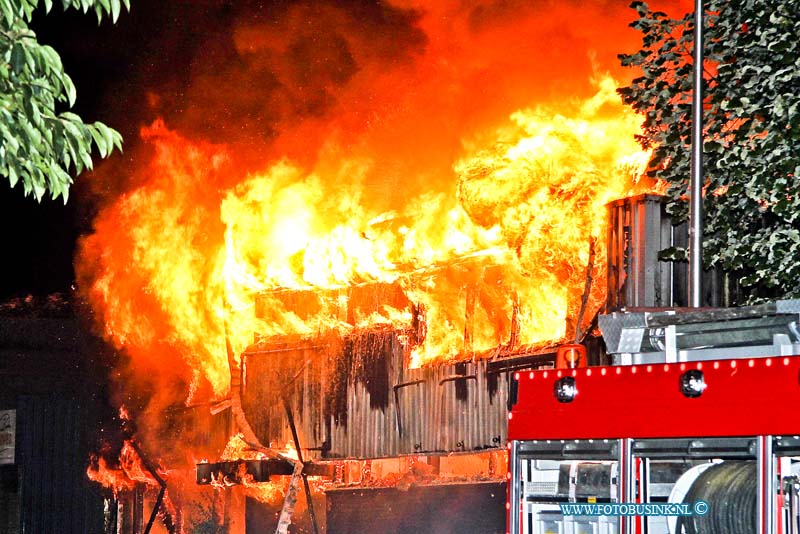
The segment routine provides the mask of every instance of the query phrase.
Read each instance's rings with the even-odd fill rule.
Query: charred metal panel
[[[449,295],[448,317],[436,319],[464,331],[462,342],[450,351],[461,361],[409,369],[412,350],[424,343],[428,329],[425,306],[413,303],[399,283],[365,283],[343,288],[316,291],[279,289],[258,295],[255,315],[264,322],[264,330],[243,354],[242,407],[251,426],[262,444],[280,448],[292,441],[285,405],[291,410],[297,425],[301,448],[311,452],[310,457],[341,458],[382,458],[403,455],[460,452],[499,448],[505,445],[507,397],[510,369],[493,365],[521,348],[517,346],[519,304],[515,291],[503,283],[500,269],[487,258],[475,256],[450,265],[441,265],[413,273],[427,284],[435,279],[437,288]],[[481,355],[474,352],[476,313],[500,303],[492,322],[497,346]],[[299,319],[312,334],[283,335],[272,333],[286,316]],[[384,317],[389,308],[401,314],[402,319],[388,324],[375,324],[374,317]],[[478,286],[493,288],[489,293]]]
[[[659,253],[667,248],[686,249],[688,245],[687,222],[674,222],[667,213],[665,207],[665,197],[654,195],[640,195],[615,201],[608,205],[607,250],[607,312],[616,311],[627,308],[651,308],[682,307],[688,305],[688,263],[684,261],[659,261]],[[703,286],[702,305],[714,307],[735,306],[743,300],[735,276],[730,276],[717,269],[703,271]]]
[[[281,446],[292,441],[281,396],[285,395],[295,415],[302,448],[314,450],[321,456],[329,458],[380,458],[411,454],[461,452],[503,447],[506,441],[506,409],[509,371],[489,370],[490,361],[481,360],[411,369],[407,367],[407,348],[402,339],[403,333],[391,330],[354,333],[344,339],[307,340],[279,345],[260,344],[244,353],[245,370],[243,408],[260,441]]]
[[[472,483],[444,484],[412,486],[406,491],[395,488],[349,488],[326,491],[327,509],[327,534],[335,534],[359,532],[379,532],[387,534],[414,534],[421,532],[432,534],[471,533],[492,534],[505,532],[506,512],[505,505],[506,487],[504,482],[476,482]]]
[[[340,346],[334,338],[329,345],[307,341],[287,341],[281,344],[262,345],[243,355],[243,389],[242,402],[244,411],[254,431],[263,444],[280,448],[293,441],[282,401],[285,396],[294,413],[302,448],[323,450],[327,436],[325,425],[325,413],[338,410],[335,399],[329,399],[323,392],[323,388],[331,387],[326,377],[329,373],[329,353]]]
[[[292,475],[293,467],[289,462],[279,459],[262,459],[260,460],[241,460],[212,463],[202,463],[196,465],[196,484],[201,485],[209,485],[215,482],[226,485],[238,484],[246,482],[260,483],[269,481],[272,475]]]

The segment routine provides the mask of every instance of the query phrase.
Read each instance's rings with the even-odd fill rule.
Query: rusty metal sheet
[[[280,447],[292,441],[280,396],[286,395],[294,411],[302,448],[318,458],[383,458],[414,454],[443,454],[503,447],[506,441],[506,415],[509,372],[491,369],[486,359],[414,369],[407,368],[408,351],[397,331],[385,330],[355,334],[343,339],[308,339],[287,343],[261,343],[244,353],[245,371],[243,402],[246,415],[262,443]]]

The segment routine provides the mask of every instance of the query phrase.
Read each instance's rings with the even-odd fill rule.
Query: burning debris
[[[108,530],[110,525],[118,525],[120,520],[130,523],[142,523],[137,531],[142,531],[144,511],[142,505],[145,494],[155,498],[143,533],[148,534],[158,518],[169,534],[177,534],[181,532],[180,514],[173,503],[168,492],[169,475],[167,471],[150,463],[133,436],[133,424],[127,410],[124,406],[118,411],[123,433],[128,436],[124,440],[120,451],[116,453],[106,444],[107,451],[92,455],[87,472],[88,477],[112,492],[111,507],[107,511],[106,521]],[[121,511],[123,518],[119,517]]]
[[[320,169],[309,172],[287,162],[276,163],[261,173],[248,176],[209,213],[181,203],[191,201],[181,190],[184,180],[197,183],[221,181],[231,164],[222,148],[197,145],[157,125],[145,129],[145,138],[155,143],[157,156],[147,173],[160,178],[122,198],[107,218],[101,216],[96,234],[85,243],[85,253],[104,251],[97,259],[102,274],[90,284],[92,296],[102,309],[108,334],[132,353],[149,352],[165,342],[167,353],[178,351],[180,364],[202,372],[197,378],[222,395],[228,385],[224,354],[226,331],[238,355],[255,334],[311,336],[379,325],[403,326],[415,321],[409,302],[424,307],[427,320],[426,340],[416,348],[415,364],[454,357],[463,350],[462,332],[468,304],[466,289],[474,286],[471,347],[480,352],[509,343],[512,317],[516,309],[517,346],[564,337],[568,314],[582,293],[589,240],[601,232],[603,207],[608,201],[634,191],[646,157],[632,139],[638,120],[616,103],[613,80],[606,79],[599,92],[568,119],[563,111],[540,109],[515,116],[517,125],[500,132],[495,145],[459,161],[448,188],[457,182],[459,194],[429,193],[407,199],[393,217],[357,202],[367,194],[357,176],[368,171],[340,163],[339,174],[324,180]],[[365,310],[347,306],[347,288],[365,284],[384,284],[402,296]],[[281,290],[319,294],[321,303],[296,310],[280,301]],[[265,293],[276,296],[260,306],[270,314],[256,318],[252,304]],[[590,309],[596,310],[604,298],[596,287]],[[340,182],[348,176],[355,176],[352,188]],[[224,241],[213,242],[216,231],[224,235]],[[603,266],[604,249],[595,263]],[[348,317],[339,314],[349,308],[354,314]],[[612,108],[620,116],[605,117]],[[124,267],[138,265],[136,274]],[[206,221],[216,214],[221,222]]]
[[[165,473],[160,472],[148,464],[139,448],[133,440],[126,440],[118,456],[118,465],[112,465],[104,457],[96,455],[91,458],[87,474],[90,479],[111,490],[113,494],[112,508],[107,511],[107,524],[118,525],[120,511],[127,515],[129,507],[138,518],[138,522],[142,521],[143,510],[141,503],[146,495],[154,499],[151,511],[143,532],[149,533],[157,518],[170,534],[180,533],[180,514],[172,502],[167,491],[168,486]],[[136,504],[130,505],[139,502],[138,514],[136,514]],[[137,522],[133,517],[127,520]]]
[[[118,465],[111,465],[105,457],[100,455],[94,455],[91,459],[87,474],[90,479],[110,489],[117,495],[121,492],[133,490],[138,483],[155,488],[160,486],[154,477],[142,464],[142,460],[136,451],[132,441],[126,440],[118,456]]]

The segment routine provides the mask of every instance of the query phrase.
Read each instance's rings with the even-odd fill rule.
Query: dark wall
[[[89,407],[74,399],[67,399],[53,395],[21,397],[17,402],[18,434],[19,492],[21,501],[20,516],[21,532],[43,534],[90,534],[103,532],[103,498],[98,485],[89,481],[86,475],[91,424]]]
[[[0,534],[91,534],[103,532],[103,498],[99,487],[88,480],[86,473],[90,452],[95,448],[108,413],[105,380],[109,350],[92,336],[66,303],[47,303],[32,301],[0,304],[0,410],[16,409],[15,465],[0,466]]]

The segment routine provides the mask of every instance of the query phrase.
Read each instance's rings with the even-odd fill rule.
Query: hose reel
[[[676,534],[751,534],[757,530],[757,474],[755,461],[726,461],[710,466],[697,477],[686,494],[683,502],[691,505],[700,500],[709,502],[709,512],[704,515],[683,516],[678,518],[677,523]]]

